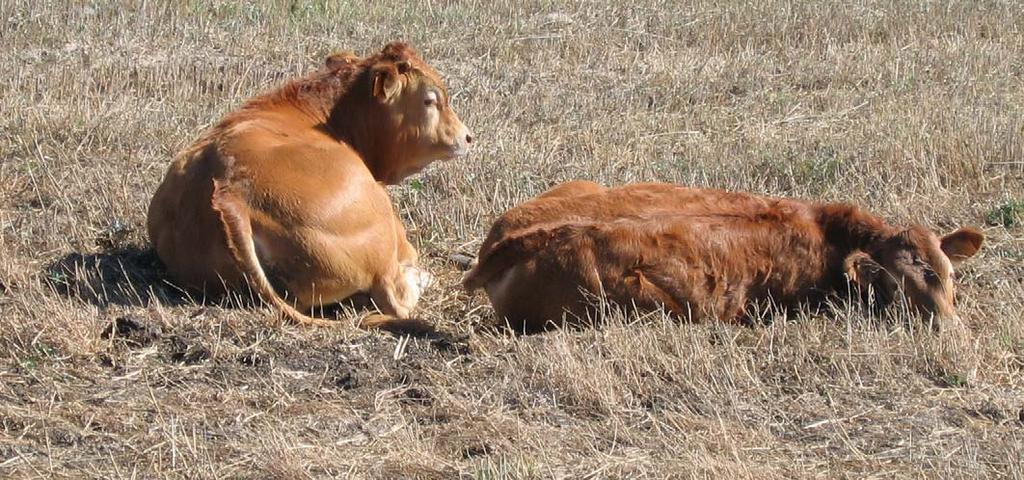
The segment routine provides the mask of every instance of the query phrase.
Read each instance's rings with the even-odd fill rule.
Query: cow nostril
[[[471,134],[467,134],[465,137],[466,142],[467,144],[471,144],[473,141],[473,137]]]

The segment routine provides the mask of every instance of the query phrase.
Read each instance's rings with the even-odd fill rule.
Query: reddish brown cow
[[[223,119],[175,159],[154,196],[148,214],[148,232],[157,252],[174,279],[185,286],[219,292],[223,288],[254,292],[297,323],[332,324],[306,315],[312,307],[333,303],[366,291],[384,315],[362,325],[385,327],[404,324],[429,276],[417,267],[417,253],[408,240],[382,184],[394,184],[437,160],[464,154],[473,138],[450,106],[448,93],[438,73],[405,44],[393,43],[365,60],[351,54],[331,55],[322,70],[253,99]]]
[[[569,182],[508,211],[496,221],[480,249],[477,264],[464,276],[463,285],[470,291],[484,287],[499,318],[518,331],[531,331],[594,314],[592,293],[614,302],[647,310],[663,307],[677,316],[698,319],[710,317],[730,321],[742,318],[751,302],[770,301],[779,306],[794,306],[848,291],[851,283],[872,289],[883,302],[892,302],[901,291],[910,305],[923,314],[936,316],[938,326],[949,327],[960,324],[954,303],[953,267],[979,250],[984,235],[967,227],[940,238],[921,225],[900,229],[851,204],[811,202],[662,184],[638,184],[608,189],[590,182]]]

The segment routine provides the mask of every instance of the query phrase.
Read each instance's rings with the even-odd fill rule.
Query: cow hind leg
[[[428,287],[433,281],[432,276],[427,272],[415,266],[400,266],[399,274],[385,280],[376,282],[370,290],[370,296],[381,314],[372,314],[364,318],[360,323],[360,328],[385,330],[395,333],[407,333],[420,335],[435,332],[433,325],[421,319],[409,317],[415,307],[424,289]]]
[[[378,309],[383,313],[400,317],[408,317],[417,304],[422,293],[433,281],[432,276],[426,271],[414,266],[400,266],[398,274],[389,279],[376,282],[370,290],[370,294]]]
[[[301,325],[322,326],[336,326],[336,322],[311,317],[302,313],[278,294],[267,277],[256,252],[256,246],[248,211],[244,202],[234,195],[226,182],[215,180],[212,201],[213,208],[220,216],[227,247],[244,279],[261,300],[276,308],[280,315],[290,322]]]
[[[557,271],[547,270],[538,271],[537,264],[528,262],[515,265],[494,277],[484,287],[494,309],[498,327],[506,327],[517,333],[530,334],[569,324],[573,325],[587,322],[588,314],[593,314],[588,297],[582,292],[580,281]]]

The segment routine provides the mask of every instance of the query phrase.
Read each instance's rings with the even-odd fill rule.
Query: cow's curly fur
[[[677,316],[695,319],[714,318],[730,321],[743,318],[751,302],[767,302],[786,307],[823,300],[830,295],[849,291],[848,279],[860,287],[872,287],[891,301],[900,286],[913,306],[953,323],[959,323],[953,303],[951,265],[976,253],[984,237],[974,229],[963,229],[941,239],[924,227],[898,228],[852,204],[811,202],[665,184],[637,184],[608,189],[589,182],[566,183],[503,214],[492,227],[479,252],[477,265],[464,276],[463,284],[469,291],[485,287],[499,317],[517,330],[532,331],[563,322],[563,317],[581,319],[592,315],[593,294],[617,303],[648,310],[663,307]]]

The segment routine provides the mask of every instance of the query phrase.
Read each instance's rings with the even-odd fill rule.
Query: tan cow
[[[679,316],[697,319],[710,317],[730,321],[742,318],[751,302],[770,301],[782,306],[824,301],[828,296],[848,292],[849,281],[876,292],[883,304],[893,301],[902,292],[909,304],[921,313],[938,317],[935,326],[961,327],[954,303],[953,267],[979,250],[984,236],[968,227],[941,238],[922,226],[893,227],[878,217],[849,204],[817,203],[663,184],[639,184],[607,189],[591,182],[569,182],[508,211],[496,221],[480,249],[477,263],[462,280],[469,291],[484,287],[499,318],[518,331],[535,331],[557,323],[594,314],[591,294],[600,295],[616,303],[646,309],[662,307]]]
[[[474,138],[452,109],[443,79],[406,44],[393,42],[365,60],[351,54],[331,55],[321,70],[252,99],[227,116],[176,157],[150,203],[147,225],[149,236],[172,278],[185,286],[210,292],[251,291],[281,311],[287,318],[300,324],[336,324],[306,315],[312,307],[332,304],[361,292],[367,292],[383,315],[363,322],[363,327],[399,328],[416,304],[429,275],[417,267],[417,253],[408,240],[383,184],[396,184],[434,161],[464,155]]]

